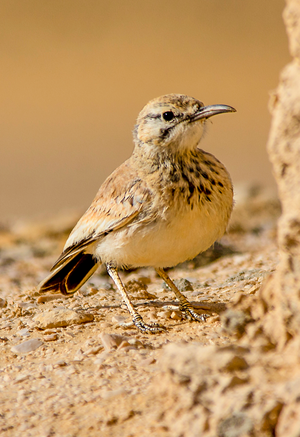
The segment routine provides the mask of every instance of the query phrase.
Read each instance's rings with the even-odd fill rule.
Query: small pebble
[[[37,303],[44,303],[59,299],[62,299],[62,296],[59,294],[54,294],[50,295],[44,295],[40,296],[37,300]]]
[[[102,393],[102,398],[105,399],[109,399],[115,397],[115,396],[124,395],[126,394],[126,390],[123,388],[118,388],[120,389],[105,391],[107,392]]]
[[[43,343],[40,339],[36,338],[34,338],[21,343],[12,347],[11,350],[13,353],[18,354],[25,354],[33,351],[40,347]]]
[[[143,343],[139,340],[135,338],[130,338],[129,340],[128,338],[128,343],[131,345],[133,345],[137,347],[142,347],[142,348],[144,347]]]
[[[54,334],[46,335],[43,336],[44,341],[48,342],[50,341],[54,341],[58,339],[58,336],[55,332]]]
[[[167,304],[169,305],[165,305],[160,309],[165,310],[170,310],[174,311],[178,310],[178,303],[177,305],[171,304]]]
[[[172,313],[172,311],[170,310],[163,310],[165,311],[161,311],[157,312],[157,316],[163,318],[170,318],[170,317]]]
[[[176,286],[181,292],[188,291],[193,291],[193,287],[190,281],[184,278],[179,278],[181,279],[176,279],[173,281]],[[165,282],[164,284],[164,288],[168,290],[170,290],[170,288]]]
[[[107,370],[107,374],[108,376],[112,376],[118,373],[118,369],[116,367],[112,367]]]
[[[129,344],[128,341],[124,340],[126,341],[122,341],[122,343],[118,346],[118,350],[121,349],[131,348],[135,348],[134,346]]]
[[[0,308],[5,308],[7,305],[7,301],[5,299],[1,298],[0,299]]]
[[[147,289],[147,285],[139,280],[133,279],[132,280],[126,281],[126,287],[127,291],[131,293],[135,293],[141,291],[141,290],[146,291]]]
[[[55,369],[57,367],[62,367],[67,366],[67,364],[64,360],[60,360],[58,361],[54,364]]]
[[[73,359],[73,361],[75,361],[79,362],[83,361],[86,356],[83,352],[82,349],[79,349],[75,354],[75,355]]]
[[[14,382],[17,383],[22,382],[30,378],[28,377],[31,375],[27,374],[20,374],[15,378]]]
[[[18,331],[17,332],[16,334],[20,336],[30,336],[30,334],[27,328],[23,328],[25,329],[22,329]]]
[[[95,346],[90,348],[85,351],[85,354],[88,355],[96,355],[101,351],[103,350],[103,346],[101,345],[99,346]]]
[[[172,311],[171,315],[170,316],[171,319],[176,320],[182,320],[183,316],[181,312],[182,311],[177,310],[176,311]]]
[[[51,311],[47,311],[39,314],[34,317],[36,324],[37,328],[43,329],[68,326],[74,324],[81,324],[87,322],[93,321],[95,317],[91,314],[87,313],[77,312],[73,310],[63,308],[59,308]]]
[[[177,287],[181,292],[186,291],[193,291],[193,287],[191,283],[188,279],[182,278],[180,279],[174,281],[174,282]]]
[[[155,310],[152,310],[148,312],[148,317],[150,321],[152,321],[156,322],[157,320],[157,315]]]
[[[109,350],[116,349],[123,341],[127,341],[127,338],[120,335],[113,334],[101,333],[100,336],[101,341],[106,351],[111,351]]]
[[[79,294],[80,294],[85,297],[92,296],[98,293],[99,291],[99,289],[94,287],[90,287],[86,290],[87,289],[83,290],[80,290]]]
[[[52,364],[49,364],[45,366],[45,371],[47,372],[51,372],[53,369],[54,368]]]
[[[47,329],[43,331],[44,336],[45,335],[48,335],[57,333],[57,329]]]
[[[96,341],[97,340],[93,338],[89,338],[85,341],[84,346],[86,348],[91,347]]]
[[[157,299],[157,295],[150,293],[146,290],[139,290],[134,293],[135,294],[130,294],[131,298],[134,299]]]
[[[149,365],[153,364],[157,361],[152,357],[150,357],[148,358],[142,359],[139,363],[140,366],[145,367]]]
[[[102,354],[97,355],[96,359],[94,360],[94,364],[99,366],[100,368],[102,364],[109,356],[111,356],[109,352],[107,351],[105,351],[101,353]]]
[[[75,336],[72,332],[68,332],[67,330],[66,335],[67,335],[73,338],[75,338]]]
[[[112,318],[112,322],[116,323],[120,326],[122,326],[127,323],[125,322],[128,321],[128,318],[123,316],[114,315]],[[133,325],[133,322],[132,323]]]
[[[32,308],[36,308],[36,305],[30,302],[19,302],[18,305],[19,308],[28,309]]]

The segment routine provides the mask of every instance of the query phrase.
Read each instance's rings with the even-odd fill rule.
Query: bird
[[[147,333],[157,333],[163,331],[164,327],[155,323],[146,323],[133,305],[119,274],[119,269],[146,267],[153,267],[174,293],[179,303],[179,308],[187,319],[202,322],[206,320],[206,315],[197,313],[190,302],[178,289],[165,270],[187,260],[191,259],[208,248],[225,233],[233,207],[233,188],[230,176],[224,165],[213,155],[201,149],[199,145],[206,129],[208,119],[214,115],[236,111],[233,107],[221,104],[205,106],[201,101],[183,94],[167,94],[149,101],[139,114],[133,132],[134,147],[132,155],[122,164],[104,181],[92,203],[71,232],[67,240],[62,253],[53,266],[49,274],[39,285],[38,289],[40,293],[51,291],[69,295],[74,293],[85,283],[101,264],[105,264],[108,273],[122,297],[132,318],[133,324],[141,331]]]

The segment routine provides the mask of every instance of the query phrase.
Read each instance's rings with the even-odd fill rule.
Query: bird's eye
[[[167,111],[163,113],[162,116],[165,121],[170,121],[175,117],[173,112],[171,111]]]

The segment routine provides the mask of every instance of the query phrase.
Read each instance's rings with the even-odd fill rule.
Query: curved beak
[[[230,106],[224,105],[212,105],[208,106],[205,106],[200,108],[191,118],[191,122],[196,121],[202,119],[206,119],[212,116],[223,113],[230,112],[237,112],[235,111],[237,110]]]

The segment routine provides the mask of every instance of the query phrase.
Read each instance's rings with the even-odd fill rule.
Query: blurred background
[[[89,0],[4,0],[0,4],[0,46],[1,50],[0,117],[1,154],[0,165],[0,218],[1,222],[14,218],[42,218],[69,211],[83,212],[89,205],[105,177],[132,153],[132,130],[138,113],[149,100],[160,95],[173,92],[191,95],[208,104],[227,104],[235,107],[238,112],[213,118],[201,147],[216,155],[227,167],[235,185],[248,181],[275,187],[266,151],[266,144],[270,123],[268,108],[269,93],[277,86],[280,69],[289,61],[286,36],[282,20],[283,0],[265,0],[261,3],[250,0],[154,0],[150,2],[135,0],[118,1]]]

